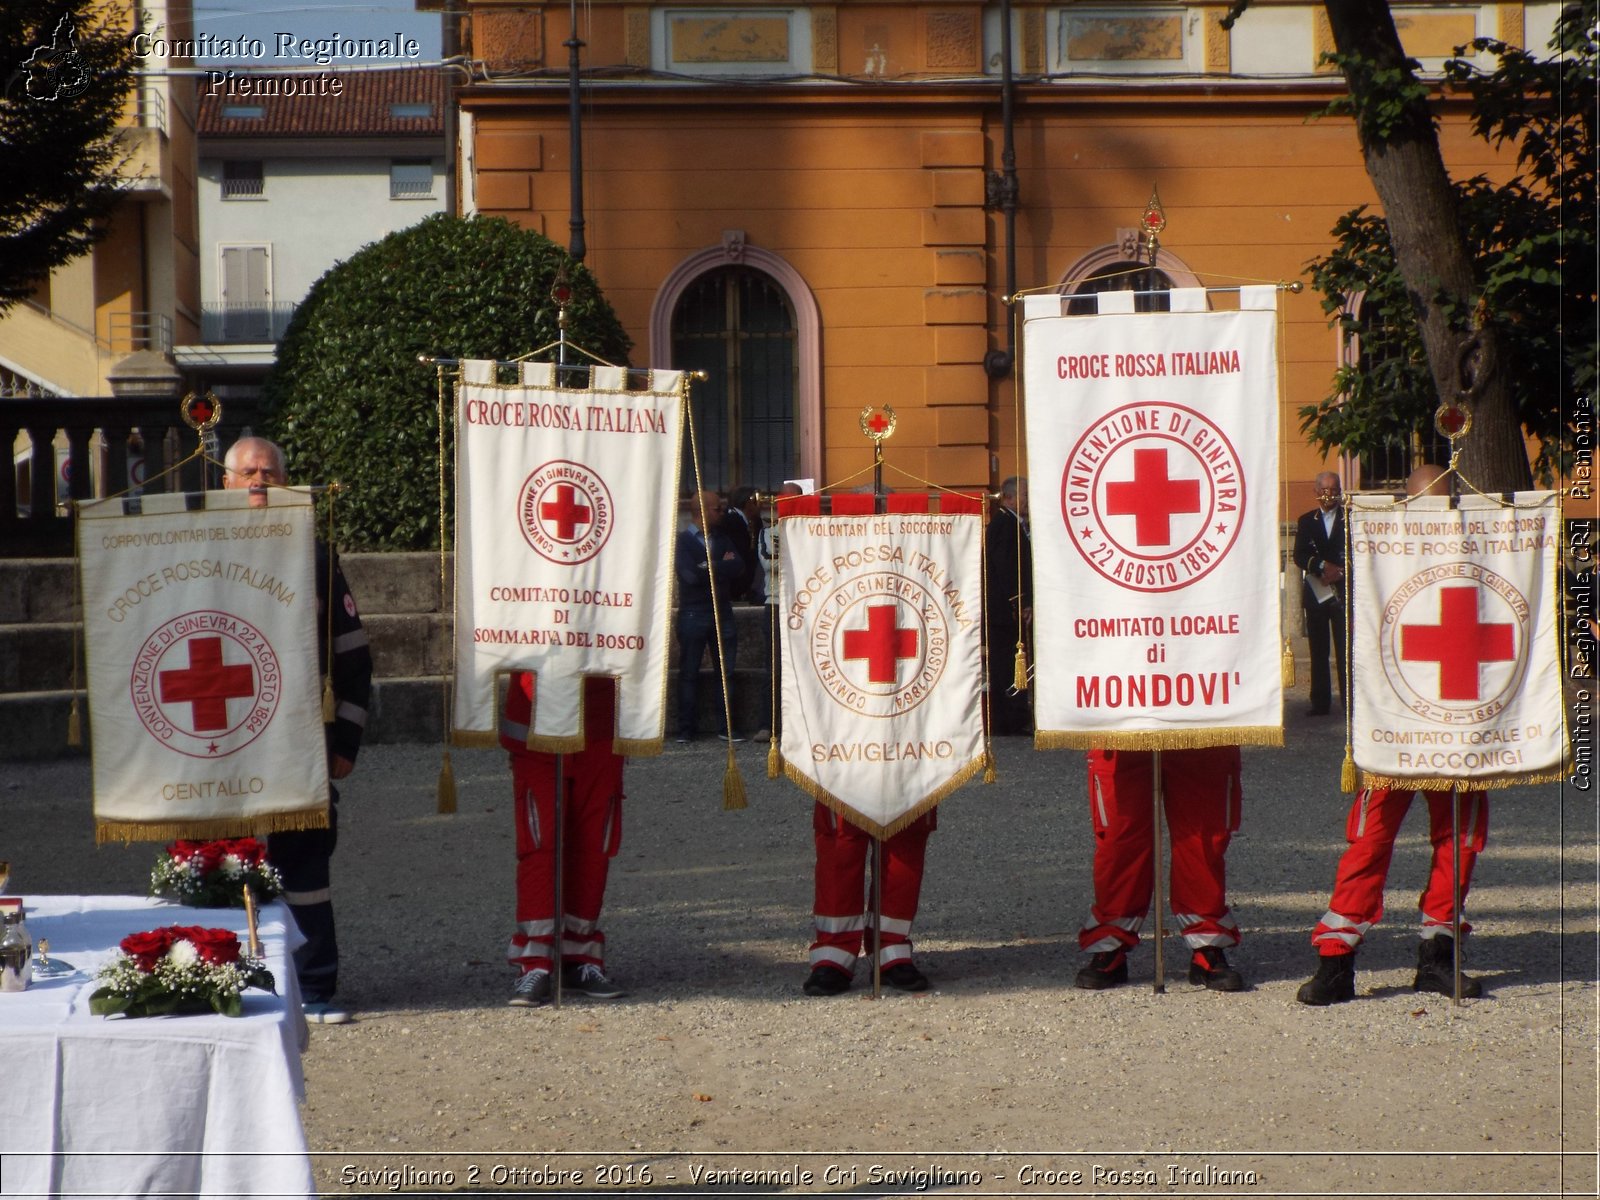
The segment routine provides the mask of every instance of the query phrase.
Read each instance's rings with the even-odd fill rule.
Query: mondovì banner
[[[1352,755],[1366,785],[1406,785],[1434,790],[1504,786],[1562,778],[1568,752],[1558,649],[1560,508],[1551,492],[1525,492],[1505,506],[1497,497],[1463,496],[1454,507],[1447,497],[1423,497],[1403,502],[1361,495],[1352,498],[1349,515],[1353,684]]]
[[[916,497],[923,509],[882,514],[784,516],[780,523],[780,606],[782,669],[782,752],[786,773],[806,791],[869,833],[885,838],[904,827],[982,769],[986,760],[981,717],[981,520],[975,505],[958,498],[946,505],[970,511],[928,513],[926,497]],[[803,513],[817,499],[808,496],[794,505]],[[913,497],[897,496],[901,508]]]
[[[308,489],[274,488],[267,508],[250,508],[247,490],[209,492],[202,497],[170,494],[87,502],[79,507],[78,546],[82,585],[97,838],[139,840],[232,836],[327,825],[328,790],[317,644],[313,503]]]
[[[684,381],[682,372],[651,372],[644,390],[628,389],[626,370],[594,367],[587,388],[558,387],[552,364],[524,364],[519,385],[497,385],[492,362],[464,362],[456,409],[456,636],[453,738],[461,744],[497,744],[496,678],[517,669],[537,675],[528,746],[553,753],[582,749],[581,688],[586,675],[613,677],[619,682],[616,747],[620,753],[657,753],[662,741]]]
[[[1239,310],[1206,312],[1203,290],[1170,292],[1174,312],[1135,314],[1132,293],[1102,293],[1098,316],[1063,316],[1061,295],[1026,297],[1023,344],[1027,455],[1033,500],[1036,743],[1042,747],[1177,748],[1240,743],[1281,744],[1281,657],[1278,541],[1278,394],[1275,340],[1275,288],[1242,288]]]

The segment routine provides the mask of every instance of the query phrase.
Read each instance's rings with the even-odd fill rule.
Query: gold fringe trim
[[[1456,788],[1462,791],[1497,790],[1520,786],[1560,782],[1567,778],[1569,772],[1564,768],[1513,776],[1471,779],[1394,777],[1372,773],[1363,769],[1359,772],[1363,788],[1382,787],[1444,792]]]
[[[494,748],[500,746],[499,736],[497,732],[489,731],[451,730],[449,740],[451,745],[460,748]]]
[[[330,678],[325,676],[321,702],[322,718],[324,725],[333,724],[336,718],[336,702]]]
[[[530,731],[526,739],[526,748],[532,751],[554,754],[578,753],[586,748],[586,740],[583,734],[563,736],[536,735]]]
[[[730,748],[729,761],[724,773],[723,786],[723,808],[726,812],[744,809],[748,806],[745,782]]]
[[[125,846],[136,841],[171,841],[179,839],[205,840],[253,836],[278,832],[328,828],[329,819],[327,808],[287,813],[260,814],[253,817],[235,817],[174,821],[146,822],[96,819],[96,845],[118,842]]]
[[[1026,654],[1023,645],[1019,643],[1015,652],[1013,687],[1017,692],[1024,692],[1028,690],[1028,679]]]
[[[447,748],[443,753],[443,758],[437,786],[437,798],[436,811],[441,814],[454,814],[457,810],[457,796],[451,756]]]
[[[982,781],[985,785],[993,784],[998,779],[992,750],[986,750],[984,756],[985,762]]]
[[[1035,730],[1035,749],[1114,749],[1143,750],[1194,749],[1228,745],[1283,746],[1283,729],[1279,726],[1247,726],[1186,730],[1106,731]]]
[[[767,779],[778,779],[781,766],[781,758],[776,734],[770,738],[767,759]]]
[[[613,751],[619,755],[627,757],[658,757],[664,753],[664,742],[661,737],[645,739],[636,739],[614,738],[613,743]]]
[[[1340,784],[1340,791],[1345,794],[1353,794],[1357,789],[1357,772],[1353,757],[1353,750],[1351,744],[1347,741],[1343,761],[1341,765]]]
[[[981,754],[964,765],[944,783],[928,794],[910,810],[887,825],[880,825],[867,819],[844,801],[834,795],[791,762],[784,762],[785,775],[804,792],[855,826],[880,839],[891,837],[917,820],[984,770],[988,755]]]
[[[1286,688],[1294,688],[1296,681],[1296,663],[1292,645],[1289,639],[1285,637],[1281,665],[1281,674],[1282,686]]]
[[[74,694],[69,711],[66,744],[74,749],[83,747],[82,723],[78,696]]]

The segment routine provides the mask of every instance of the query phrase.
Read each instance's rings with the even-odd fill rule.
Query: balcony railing
[[[173,320],[168,314],[136,311],[132,312],[111,312],[107,318],[105,332],[99,339],[106,349],[116,353],[129,353],[139,350],[151,350],[169,354],[173,347]]]
[[[240,302],[202,305],[202,340],[206,343],[255,343],[276,342],[281,339],[297,307],[295,303]]]
[[[24,398],[0,397],[0,443],[11,448],[26,431],[30,448],[14,456],[10,470],[0,470],[0,557],[70,555],[73,545],[73,520],[67,500],[119,495],[132,486],[153,491],[192,491],[221,485],[217,467],[190,461],[181,471],[163,475],[165,468],[190,456],[196,445],[196,434],[181,423],[177,396],[162,400],[64,397]],[[232,399],[224,406],[222,422],[215,431],[217,447],[225,447],[260,419],[256,403]],[[68,450],[63,468],[57,467],[55,447],[59,438]]]

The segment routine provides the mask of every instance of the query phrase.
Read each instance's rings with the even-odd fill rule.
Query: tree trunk
[[[1416,307],[1420,332],[1438,395],[1451,402],[1461,396],[1463,347],[1473,335],[1467,315],[1452,321],[1445,308],[1452,304],[1469,314],[1476,297],[1471,257],[1459,229],[1454,194],[1440,151],[1437,134],[1425,100],[1411,99],[1387,128],[1376,132],[1370,119],[1378,103],[1395,104],[1393,96],[1375,96],[1364,80],[1347,67],[1344,73],[1352,95],[1365,164],[1383,206],[1397,265]],[[1472,429],[1460,441],[1459,469],[1469,483],[1486,492],[1524,488],[1532,484],[1526,446],[1513,398],[1497,326],[1491,318],[1477,333],[1477,348],[1468,371],[1475,386],[1466,403],[1472,414]],[[1338,51],[1410,75],[1390,9],[1384,0],[1323,0]]]

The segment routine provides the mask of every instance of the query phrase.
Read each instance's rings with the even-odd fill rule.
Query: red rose
[[[196,948],[200,960],[206,964],[225,965],[237,962],[240,956],[240,946],[237,934],[225,929],[193,929],[188,932],[188,939]]]
[[[180,839],[169,845],[166,850],[169,857],[180,860],[186,860],[202,849],[204,843],[194,840]]]
[[[150,973],[161,958],[166,954],[172,943],[172,933],[167,928],[130,934],[120,942],[119,949],[133,959],[141,972]]]

